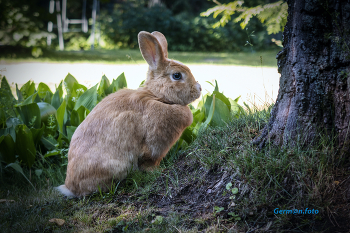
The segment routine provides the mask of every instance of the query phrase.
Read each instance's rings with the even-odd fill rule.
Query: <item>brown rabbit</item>
[[[158,165],[174,143],[178,140],[182,133],[193,121],[192,114],[187,105],[200,97],[201,87],[195,80],[189,68],[181,63],[167,58],[167,40],[163,34],[157,31],[150,33],[142,31],[138,34],[139,47],[144,58],[149,65],[147,79],[144,86],[136,90],[124,89],[109,95],[99,103],[79,126],[72,137],[68,154],[68,164],[65,184],[58,187],[59,191],[67,196],[83,196],[97,191],[99,186],[105,192],[112,185],[112,180],[121,180],[125,178],[130,170],[137,168],[145,170]]]

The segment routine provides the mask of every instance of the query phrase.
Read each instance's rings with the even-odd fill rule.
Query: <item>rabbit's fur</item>
[[[181,63],[167,58],[167,40],[160,32],[147,33],[142,31],[138,35],[139,44],[142,55],[149,65],[147,79],[144,86],[136,90],[124,89],[105,97],[90,113],[76,130],[71,140],[68,156],[67,174],[65,184],[58,187],[59,191],[68,196],[83,196],[97,191],[99,186],[103,191],[108,191],[113,181],[123,180],[131,169],[140,168],[145,170],[158,165],[174,143],[178,140],[182,133],[193,121],[192,114],[187,105],[200,97],[201,87],[195,80],[189,68]],[[182,77],[179,81],[174,79],[173,73],[181,73]]]

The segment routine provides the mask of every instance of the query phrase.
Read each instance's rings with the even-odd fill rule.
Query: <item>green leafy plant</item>
[[[233,118],[238,118],[244,111],[242,107],[238,103],[240,96],[234,100],[225,96],[222,92],[219,92],[219,88],[216,79],[215,81],[215,85],[209,82],[214,88],[214,91],[203,96],[198,105],[196,109],[191,105],[190,105],[193,116],[193,123],[187,128],[185,130],[180,138],[180,144],[185,143],[190,144],[197,136],[200,131],[208,127],[208,125],[213,126],[223,126]]]
[[[107,77],[103,76],[100,83],[88,89],[83,85],[78,83],[76,79],[70,74],[62,81],[53,94],[46,84],[40,82],[36,90],[33,80],[29,81],[20,88],[16,85],[17,100],[13,95],[7,80],[4,76],[1,81],[0,94],[0,161],[6,164],[16,164],[30,168],[32,167],[36,160],[38,153],[42,154],[44,159],[58,158],[63,165],[67,163],[66,157],[68,150],[70,140],[76,128],[86,117],[90,112],[102,98],[111,93],[128,86],[123,72],[119,77],[110,84]],[[64,89],[67,94],[63,96]],[[12,165],[8,167],[16,168]]]
[[[232,184],[230,181],[228,184],[227,182],[226,189],[227,191],[232,192],[233,195],[229,198],[232,199],[234,199],[236,194],[238,194],[238,189],[237,187],[233,187],[232,189]]]
[[[39,158],[63,166],[67,165],[67,156],[70,141],[76,129],[97,104],[107,95],[127,87],[126,76],[122,73],[119,77],[110,83],[106,76],[102,76],[101,81],[89,89],[80,83],[69,73],[53,93],[46,84],[40,82],[36,89],[33,81],[29,81],[20,88],[16,85],[17,100],[13,95],[6,78],[2,77],[0,91],[0,159],[1,163],[18,165],[7,166],[19,171],[16,167],[27,166],[30,170]],[[209,83],[214,86],[214,91],[203,96],[197,107],[190,106],[193,116],[193,123],[183,133],[178,142],[174,145],[175,151],[186,148],[197,136],[199,132],[210,126],[224,126],[230,119],[239,117],[243,112],[243,108],[237,103],[239,98],[232,100],[219,91],[218,85],[215,80],[215,84]],[[42,167],[34,167],[38,178],[42,172]],[[111,187],[110,193],[115,193],[116,189]]]

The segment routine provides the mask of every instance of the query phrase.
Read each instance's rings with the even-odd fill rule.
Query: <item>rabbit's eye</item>
[[[174,73],[172,76],[174,80],[180,80],[182,78],[182,74],[180,73]]]

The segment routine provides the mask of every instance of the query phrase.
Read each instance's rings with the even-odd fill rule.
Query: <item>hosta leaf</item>
[[[0,136],[6,135],[10,135],[15,143],[16,139],[16,137],[15,126],[10,126],[12,127],[4,128],[0,129]]]
[[[6,134],[8,135],[2,135],[0,138],[0,153],[3,160],[7,163],[12,163],[16,161],[16,159],[15,154],[16,156],[15,149],[15,143],[13,139],[10,134]]]
[[[42,136],[41,141],[45,147],[49,150],[52,150],[56,148],[56,146],[58,143],[54,138],[50,137],[43,137]]]
[[[213,91],[213,94],[215,94],[216,98],[219,99],[227,105],[228,109],[231,109],[231,104],[228,98],[223,94],[217,91]]]
[[[43,100],[45,102],[51,104],[52,99],[53,95],[52,92],[46,92],[46,94]]]
[[[28,127],[41,128],[41,121],[40,110],[37,104],[38,103],[30,103],[32,104],[23,105],[21,106],[16,108],[20,115],[23,121]]]
[[[66,88],[67,95],[70,95],[73,89],[74,83],[78,83],[78,82],[69,72],[68,75],[65,77],[64,82],[65,90]]]
[[[18,86],[16,82],[16,92],[18,99],[18,103],[22,102],[24,99],[24,98],[21,92],[18,88]]]
[[[41,121],[46,123],[45,124],[47,125],[47,122],[50,115],[55,115],[55,117],[57,112],[56,110],[52,105],[45,102],[39,102],[37,104],[40,110]]]
[[[20,159],[30,167],[32,166],[35,160],[36,151],[32,134],[29,128],[25,125],[20,125],[16,126],[16,136],[15,149]]]
[[[64,85],[66,89],[67,94],[66,97],[66,104],[67,104],[66,108],[70,110],[72,110],[74,107],[76,100],[76,94],[74,91],[74,84],[78,84],[77,80],[69,73],[64,80]]]
[[[106,95],[106,91],[110,85],[110,83],[108,79],[105,75],[103,75],[100,82],[98,89],[98,95],[100,96],[104,96]]]
[[[96,106],[97,102],[97,88],[98,84],[97,84],[82,94],[77,101],[75,105],[74,110],[76,110],[83,106],[89,110],[90,111]]]
[[[39,98],[37,93],[34,93],[34,94],[28,97],[22,102],[18,104],[15,105],[16,107],[21,106],[27,105],[33,103],[40,102],[40,98]]]
[[[90,111],[85,108],[84,106],[80,106],[79,109],[75,110],[72,110],[71,117],[71,125],[76,127],[80,125]]]
[[[40,141],[45,129],[45,125],[43,123],[43,127],[42,125],[41,129],[30,128],[30,130],[32,134],[34,144],[37,145]]]
[[[66,127],[67,131],[67,136],[69,140],[70,141],[77,127],[73,126],[68,126]]]
[[[46,97],[47,93],[48,92],[52,94],[52,93],[49,87],[44,83],[40,82],[37,89],[38,94],[41,99],[44,99]]]
[[[57,120],[59,127],[59,131],[62,132],[63,132],[64,120],[64,118],[66,110],[66,102],[64,99],[61,105],[57,110]]]
[[[59,92],[61,92],[57,89],[51,100],[51,105],[56,109],[58,109],[61,104],[60,100],[60,96]]]
[[[196,138],[196,134],[194,133],[192,128],[191,127],[187,127],[184,131],[181,136],[181,138],[187,142],[189,144]]]
[[[230,113],[229,109],[226,104],[219,99],[215,98],[215,109],[214,114],[212,120],[210,124],[213,126],[224,126],[225,124],[226,121],[227,123],[230,119]]]
[[[106,95],[113,93],[121,89],[126,88],[127,88],[127,84],[126,79],[124,73],[120,74],[122,75],[119,75],[117,79],[112,81],[112,84],[108,87],[106,91],[105,90]]]
[[[20,89],[21,94],[22,94],[24,99],[25,99],[30,96],[34,94],[35,90],[35,86],[34,82],[30,80],[31,81],[29,81],[23,85]]]
[[[214,95],[210,98],[212,99],[209,110],[208,111],[208,116],[206,120],[201,126],[200,130],[206,128],[211,122],[213,118],[215,109],[215,95]],[[207,102],[209,97],[209,95],[206,101]]]

